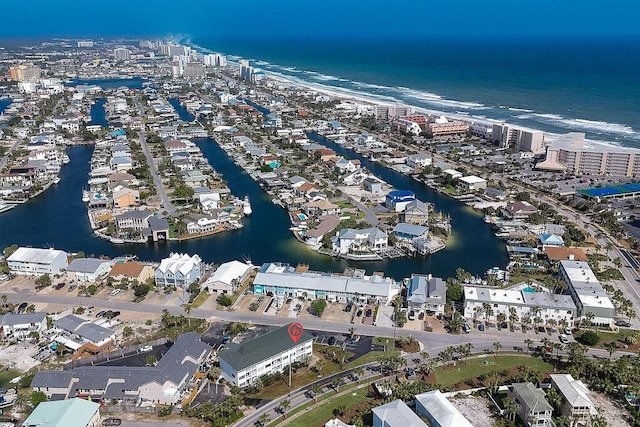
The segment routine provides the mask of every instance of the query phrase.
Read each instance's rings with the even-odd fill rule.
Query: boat
[[[0,199],[0,213],[2,213],[12,209],[16,206],[11,204],[6,203],[3,199]]]
[[[58,184],[61,180],[61,178],[57,177],[55,178],[54,178],[53,182],[54,184]]]
[[[70,160],[69,156],[65,154],[66,155],[63,155],[62,162],[63,164],[67,164],[71,161]]]
[[[243,212],[245,216],[248,216],[252,214],[252,210],[248,196],[249,195],[245,196],[243,203]]]
[[[90,201],[91,197],[91,195],[89,191],[87,190],[83,190],[82,195],[82,201],[86,203]]]

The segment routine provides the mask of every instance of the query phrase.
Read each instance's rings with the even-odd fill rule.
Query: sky
[[[337,38],[346,37],[374,38],[435,37],[459,38],[464,37],[625,37],[640,38],[640,26],[636,22],[640,12],[640,0],[395,0],[191,0],[187,1],[165,0],[110,0],[103,2],[71,0],[45,1],[33,0],[28,2],[17,1],[5,6],[0,14],[0,38],[50,37],[55,36],[65,37],[158,36],[181,33],[193,36],[286,38],[291,37]]]

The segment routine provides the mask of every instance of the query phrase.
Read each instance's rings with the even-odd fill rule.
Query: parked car
[[[59,290],[63,288],[66,284],[65,282],[62,282],[58,284],[55,286],[56,291],[57,290]]]
[[[98,318],[99,318],[103,317],[106,313],[106,311],[101,311],[97,313],[96,316]]]
[[[117,426],[121,425],[122,421],[120,418],[107,418],[102,422],[102,426],[106,426],[104,427],[111,426]]]
[[[361,309],[359,309],[356,314],[356,317],[358,317],[362,316],[363,310]]]
[[[471,329],[470,325],[468,323],[464,323],[462,326],[462,329],[464,333],[470,333]]]
[[[565,335],[569,335],[568,336],[572,335],[572,331],[570,327],[565,327],[564,330]]]
[[[113,297],[113,296],[117,296],[121,291],[120,289],[115,289],[111,291],[109,295]]]
[[[415,320],[415,313],[412,309],[410,312],[409,310],[408,316],[408,320]]]
[[[425,314],[426,313],[423,312],[419,313],[418,319],[421,320],[423,320],[425,316]]]
[[[481,322],[478,326],[478,330],[481,331],[485,331],[485,325],[482,323]]]
[[[365,314],[366,317],[371,317],[373,313],[372,309],[367,309],[366,313]]]
[[[564,334],[560,334],[562,335],[559,335],[559,339],[561,343],[565,344],[569,342],[569,341],[568,337]]]
[[[68,289],[68,290],[66,291],[71,292],[77,288],[77,285],[73,284],[71,284]]]
[[[615,321],[615,325],[618,326],[626,327],[630,327],[631,325],[628,321],[620,320],[620,319]]]
[[[140,348],[140,352],[149,352],[153,350],[153,347],[150,345],[145,345]]]
[[[336,339],[334,336],[330,336],[332,337],[329,337],[328,342],[327,340],[328,345],[332,345],[331,346],[335,345],[337,340]]]

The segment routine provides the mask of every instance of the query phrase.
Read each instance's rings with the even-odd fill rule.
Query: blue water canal
[[[255,264],[271,261],[308,264],[314,270],[341,272],[346,266],[357,266],[370,272],[381,271],[397,279],[409,276],[413,272],[431,273],[444,277],[454,275],[456,268],[461,267],[475,274],[481,274],[494,265],[504,266],[507,259],[503,244],[495,237],[479,215],[461,203],[439,195],[409,178],[385,168],[316,135],[310,136],[349,158],[360,158],[364,166],[395,187],[414,191],[421,200],[434,202],[437,209],[451,215],[455,235],[446,249],[430,257],[406,258],[373,262],[355,263],[316,254],[294,239],[289,229],[290,225],[286,211],[273,204],[257,183],[231,160],[212,138],[194,140],[210,163],[226,180],[233,194],[239,197],[249,195],[254,213],[245,220],[243,229],[194,240],[141,245],[116,245],[96,237],[90,228],[85,205],[81,200],[82,189],[86,187],[93,146],[73,146],[68,151],[71,162],[62,169],[60,182],[42,195],[0,216],[0,249],[14,243],[36,247],[54,247],[72,252],[83,250],[87,255],[101,255],[114,256],[133,253],[143,260],[159,260],[171,252],[198,253],[205,261],[219,263],[234,259],[250,258]],[[104,111],[97,108],[91,119],[97,123],[104,118]],[[182,115],[180,103],[173,106]]]

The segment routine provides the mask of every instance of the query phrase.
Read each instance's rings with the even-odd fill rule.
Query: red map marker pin
[[[302,325],[298,323],[291,323],[288,328],[288,333],[290,337],[294,343],[297,343],[302,336],[304,332],[304,329]]]

